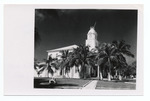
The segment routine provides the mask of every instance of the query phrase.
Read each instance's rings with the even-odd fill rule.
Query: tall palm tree
[[[124,69],[127,68],[128,65],[124,56],[120,54],[119,56],[117,53],[116,57],[117,55],[117,61],[115,65],[116,68],[115,69],[116,74],[114,75],[119,76],[119,80],[122,80],[122,77]]]
[[[84,78],[84,80],[87,76],[88,75],[90,74],[87,74],[87,68],[88,70],[91,66],[92,68],[93,63],[91,62],[93,61],[92,58],[93,56],[89,50],[89,47],[88,46],[80,45],[80,46],[75,49],[74,48],[72,62],[74,63],[76,63],[74,64],[79,66],[80,65],[81,66],[81,70],[80,75],[81,73],[81,78]]]
[[[109,81],[111,81],[111,69],[113,68],[113,64],[116,60],[117,61],[116,53],[115,49],[113,45],[108,43],[109,44],[105,44],[104,48],[100,53],[99,58],[102,58],[102,62],[107,68],[108,66],[107,71],[108,82]]]
[[[126,58],[125,59],[124,55],[131,57],[135,57],[134,56],[130,51],[130,47],[132,47],[128,44],[126,44],[124,40],[118,41],[117,42],[116,40],[112,42],[113,46],[115,46],[116,54],[118,58],[118,62],[117,67],[119,74],[119,80],[121,80],[122,79],[121,74],[121,70],[125,67],[127,67]]]
[[[71,59],[71,55],[72,53],[68,51],[70,50],[63,50],[62,52],[61,50],[61,55],[59,55],[61,58],[59,65],[61,69],[61,73],[64,78],[64,75],[67,74],[69,78],[68,72],[69,72],[71,67],[72,67],[70,64]]]
[[[102,80],[103,78],[102,74],[102,70],[103,58],[102,59],[103,52],[106,46],[106,43],[102,43],[101,45],[100,43],[98,47],[96,47],[96,51],[92,54],[95,54],[95,59],[97,66],[97,76],[99,80]]]

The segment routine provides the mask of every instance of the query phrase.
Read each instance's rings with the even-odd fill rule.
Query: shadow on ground
[[[49,84],[48,82],[44,84],[36,84],[35,83],[34,88],[58,88],[62,89],[66,87],[64,86],[68,87],[69,86],[70,87],[71,86],[75,87],[73,86],[79,86],[75,84]]]
[[[60,78],[56,78],[57,83],[55,84],[49,84],[49,79],[52,79],[50,78],[34,78],[34,88],[43,88],[58,89],[78,89],[83,86],[83,85],[89,81],[89,80],[74,79],[61,78],[60,80]]]

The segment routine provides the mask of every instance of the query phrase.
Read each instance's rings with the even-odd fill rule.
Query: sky
[[[77,45],[83,44],[84,45],[87,38],[87,34],[90,29],[90,27],[94,25],[95,21],[96,23],[95,29],[98,35],[98,40],[100,43],[107,42],[105,43],[110,43],[114,40],[125,40],[126,43],[131,45],[131,51],[135,56],[135,58],[127,58],[127,61],[130,62],[134,61],[136,57],[137,41],[137,10],[128,10],[102,9],[36,9],[35,12],[35,26],[38,32],[40,37],[40,41],[36,48],[35,49],[35,58],[40,61],[47,58],[47,52],[45,51],[49,50],[63,47],[76,44]]]

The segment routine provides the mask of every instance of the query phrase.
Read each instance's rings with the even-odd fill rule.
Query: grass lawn
[[[135,80],[124,80],[126,81],[122,80],[124,81],[98,81],[96,88],[97,89],[110,90],[135,90],[136,88],[136,84]]]
[[[68,78],[56,78],[57,84],[53,85],[49,85],[48,82],[49,78],[34,78],[34,88],[40,88],[55,89],[78,89],[82,87],[83,87],[83,85],[87,84],[90,80],[76,79],[70,78],[72,79]]]

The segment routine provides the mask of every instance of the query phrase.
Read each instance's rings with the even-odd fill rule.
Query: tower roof
[[[90,27],[90,31],[89,29],[88,34],[92,34],[90,33],[95,34],[97,35],[97,32],[96,32],[94,27]]]

